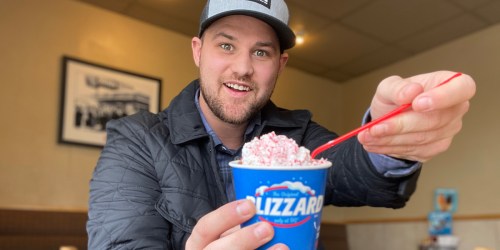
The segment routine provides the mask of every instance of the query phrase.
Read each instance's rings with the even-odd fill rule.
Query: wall
[[[401,222],[393,223],[389,222],[352,224],[347,226],[348,242],[350,250],[413,250],[418,249],[419,244],[427,237],[427,222],[423,221],[415,221],[411,222]],[[472,220],[461,220],[453,222],[453,234],[460,240],[456,250],[479,250],[480,246],[482,250],[493,250],[500,249],[500,219],[476,219]]]
[[[61,56],[67,55],[117,68],[157,77],[163,79],[162,98],[162,107],[166,107],[172,98],[189,82],[197,77],[197,70],[191,58],[190,38],[76,1],[60,0],[40,1],[20,0],[16,1],[0,1],[0,112],[3,118],[0,127],[0,208],[86,211],[87,207],[88,183],[99,154],[99,149],[57,143],[60,95]],[[340,107],[339,91],[340,87],[334,83],[290,68],[285,70],[275,92],[274,100],[280,105],[291,108],[308,108],[317,113],[317,120],[334,128],[341,126],[332,117],[341,117],[337,109],[319,112],[325,106]],[[321,102],[315,97],[322,97]],[[311,94],[304,96],[305,91]]]
[[[369,93],[375,89],[377,83],[386,76],[397,74],[404,76],[441,69],[447,69],[464,72],[474,77],[477,83],[477,94],[471,102],[470,112],[465,116],[462,132],[454,139],[452,147],[448,151],[425,164],[419,182],[417,190],[405,208],[397,210],[370,208],[334,208],[329,210],[329,214],[334,221],[336,212],[342,215],[342,221],[347,222],[350,250],[372,249],[377,250],[395,249],[402,250],[417,249],[417,245],[427,236],[427,227],[426,216],[433,208],[432,200],[434,189],[441,187],[457,189],[459,193],[458,208],[453,218],[453,232],[460,240],[458,250],[467,250],[483,247],[490,249],[500,249],[500,200],[498,194],[500,187],[500,170],[497,155],[500,151],[498,125],[500,118],[498,114],[500,86],[500,69],[500,24],[434,49],[399,63],[371,73],[343,85],[342,91],[345,95],[355,97],[345,101],[344,105],[352,107],[351,112],[344,113],[347,127],[355,127],[354,118],[364,111],[365,106],[369,100]]]
[[[456,216],[500,215],[500,200],[497,194],[500,189],[500,170],[496,155],[500,150],[498,142],[500,138],[500,132],[497,128],[500,120],[495,107],[500,107],[500,99],[498,98],[500,73],[498,69],[500,62],[500,24],[455,41],[391,66],[366,75],[343,85],[342,93],[353,98],[346,99],[344,104],[352,109],[344,114],[347,127],[354,127],[358,125],[355,120],[364,110],[365,106],[369,104],[369,93],[374,91],[377,83],[386,76],[397,74],[404,76],[441,69],[447,69],[464,72],[472,76],[477,81],[477,92],[471,103],[470,111],[466,115],[461,133],[455,138],[451,147],[448,151],[425,164],[421,175],[416,193],[405,208],[397,210],[370,208],[350,208],[345,211],[346,215],[345,220],[365,220],[387,218],[406,218],[425,217],[429,211],[433,208],[432,197],[434,189],[439,187],[450,188],[457,188],[459,192],[459,204]]]

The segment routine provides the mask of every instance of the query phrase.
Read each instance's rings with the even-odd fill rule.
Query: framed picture
[[[116,119],[133,114],[141,110],[145,110],[155,113],[159,112],[161,103],[161,79],[97,64],[70,57],[64,56],[62,60],[62,82],[59,139],[59,143],[66,143],[102,147],[106,141],[106,123],[112,119]]]
[[[458,192],[456,189],[448,188],[439,188],[435,189],[434,199],[435,211],[454,213],[456,212],[458,203]]]

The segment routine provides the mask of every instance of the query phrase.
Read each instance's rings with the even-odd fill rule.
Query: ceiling
[[[326,0],[287,0],[291,14],[290,25],[295,32],[304,34],[305,42],[288,51],[290,55],[288,65],[316,75],[324,77],[340,83],[373,70],[396,62],[439,45],[500,22],[500,1],[495,0]],[[194,0],[79,0],[149,23],[190,36],[195,36],[198,31],[199,16],[206,1]]]

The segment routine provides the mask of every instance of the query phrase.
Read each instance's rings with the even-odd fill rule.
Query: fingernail
[[[251,213],[251,207],[248,202],[244,201],[241,201],[236,208],[237,212],[240,216],[245,216]]]
[[[433,105],[432,100],[431,98],[427,97],[422,97],[418,99],[416,104],[424,111],[426,111],[431,110]]]
[[[269,230],[269,226],[264,223],[260,223],[254,230],[254,232],[257,238],[260,239],[264,239],[270,236],[271,235],[271,231]]]

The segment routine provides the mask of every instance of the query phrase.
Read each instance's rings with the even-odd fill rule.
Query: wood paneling
[[[320,231],[320,241],[322,245],[320,245],[320,249],[331,250],[329,249],[340,250],[348,250],[347,233],[346,226],[342,224],[330,224],[322,223]]]
[[[86,212],[66,212],[44,211],[16,210],[0,210],[0,249],[33,250],[57,250],[61,246],[74,246],[81,250],[87,249],[87,236],[85,226],[87,220],[87,216]],[[341,224],[322,224],[320,234],[320,249],[325,250],[335,249],[336,250],[348,250],[346,226]]]
[[[0,249],[33,250],[57,250],[61,246],[74,246],[81,250],[87,249],[87,236],[85,226],[87,218],[87,214],[82,212],[63,212],[41,211],[15,210],[0,210]]]

